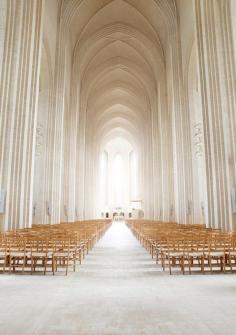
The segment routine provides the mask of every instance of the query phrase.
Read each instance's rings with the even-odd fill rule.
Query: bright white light
[[[114,190],[114,198],[115,206],[118,207],[122,207],[124,203],[124,185],[125,181],[124,170],[124,164],[122,156],[119,154],[118,153],[115,157],[113,169]]]
[[[107,191],[108,173],[108,155],[106,151],[103,151],[100,158],[100,195],[99,199],[100,205],[101,208],[105,208],[107,205]]]
[[[130,201],[137,198],[138,190],[137,176],[138,172],[138,164],[137,155],[132,146],[129,142],[122,138],[118,137],[113,139],[106,144],[101,152],[99,163],[99,170],[98,174],[99,178],[98,183],[97,203],[96,203],[98,214],[105,211],[113,211],[116,207],[121,207],[125,212],[130,210]]]
[[[137,163],[137,158],[133,150],[130,154],[130,175],[131,193],[131,200],[136,199],[137,197]]]

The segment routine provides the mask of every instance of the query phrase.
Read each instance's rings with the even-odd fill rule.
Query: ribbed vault
[[[99,156],[107,145],[117,138],[121,138],[128,141],[137,154],[139,161],[139,198],[147,200],[152,197],[153,158],[152,154],[148,155],[148,150],[152,150],[153,135],[152,130],[152,114],[157,108],[157,88],[161,85],[165,88],[165,51],[167,37],[174,24],[175,8],[172,1],[151,0],[147,3],[142,1],[128,0],[107,0],[95,1],[91,0],[81,1],[63,2],[62,9],[65,33],[70,34],[73,56],[72,73],[74,86],[73,111],[79,113],[79,143],[84,145],[84,150],[80,148],[79,165],[82,177],[79,184],[83,185],[80,194],[86,193],[84,190],[93,191],[93,195],[84,197],[84,208],[85,216],[94,216],[98,192],[94,191],[98,176]],[[149,180],[144,183],[149,175]]]

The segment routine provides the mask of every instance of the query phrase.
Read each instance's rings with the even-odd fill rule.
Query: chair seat
[[[30,253],[20,252],[10,252],[10,256],[13,257],[23,257],[29,255],[30,255]]]
[[[225,255],[225,253],[220,251],[211,251],[210,250],[209,255],[215,257],[220,257]]]
[[[31,255],[33,257],[48,257],[52,256],[52,252],[32,252]]]
[[[6,252],[0,252],[0,257],[4,257],[8,254]]]
[[[73,257],[73,253],[72,252],[68,254],[67,252],[63,253],[64,252],[57,252],[52,255],[55,257],[63,257],[64,258],[70,256],[68,257]]]
[[[182,257],[183,255],[183,253],[181,252],[170,252],[168,255],[172,257]]]
[[[230,256],[236,256],[236,251],[231,251],[229,252],[225,253]]]
[[[200,252],[190,252],[187,254],[191,257],[202,257],[203,256],[203,252],[199,251]]]

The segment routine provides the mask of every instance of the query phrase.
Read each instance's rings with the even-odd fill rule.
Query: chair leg
[[[212,264],[212,259],[210,255],[208,259],[209,259],[209,262],[211,274],[213,273]]]
[[[158,264],[158,250],[156,248],[156,264]]]
[[[4,260],[3,269],[3,273],[5,273],[5,269],[7,262],[7,256],[5,256]]]
[[[52,261],[52,267],[53,275],[55,275],[55,259],[53,256]]]
[[[201,272],[204,273],[204,257],[202,257],[201,260]]]
[[[231,261],[231,257],[229,255],[229,260],[228,258],[231,274],[233,271],[232,262]]]
[[[225,274],[226,270],[225,272],[226,266],[226,256],[224,255],[222,260],[223,262],[223,271]]]
[[[48,259],[49,258],[45,257],[44,262],[44,275],[46,275],[46,272]]]
[[[169,271],[170,276],[172,274],[171,271],[171,265],[170,258],[168,257]]]
[[[34,269],[33,263],[34,261],[32,255],[31,257],[31,276],[33,273],[33,267]]]
[[[185,274],[185,269],[184,264],[185,266],[184,261],[184,257],[181,257],[180,260],[181,267],[183,275]]]
[[[24,275],[25,266],[26,260],[26,256],[24,256],[23,261],[22,272]]]
[[[191,267],[192,261],[191,257],[188,258],[189,269],[189,273],[191,276]]]

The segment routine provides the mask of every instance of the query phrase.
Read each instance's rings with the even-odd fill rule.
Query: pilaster
[[[31,226],[32,218],[32,205],[34,159],[36,128],[37,106],[39,87],[39,74],[41,54],[42,30],[43,8],[43,0],[36,1],[32,0],[25,1],[9,0],[7,3],[8,7],[7,12],[4,50],[2,74],[0,85],[0,108],[1,112],[0,133],[0,188],[6,191],[6,200],[5,213],[0,215],[1,225],[2,229],[12,229]]]

